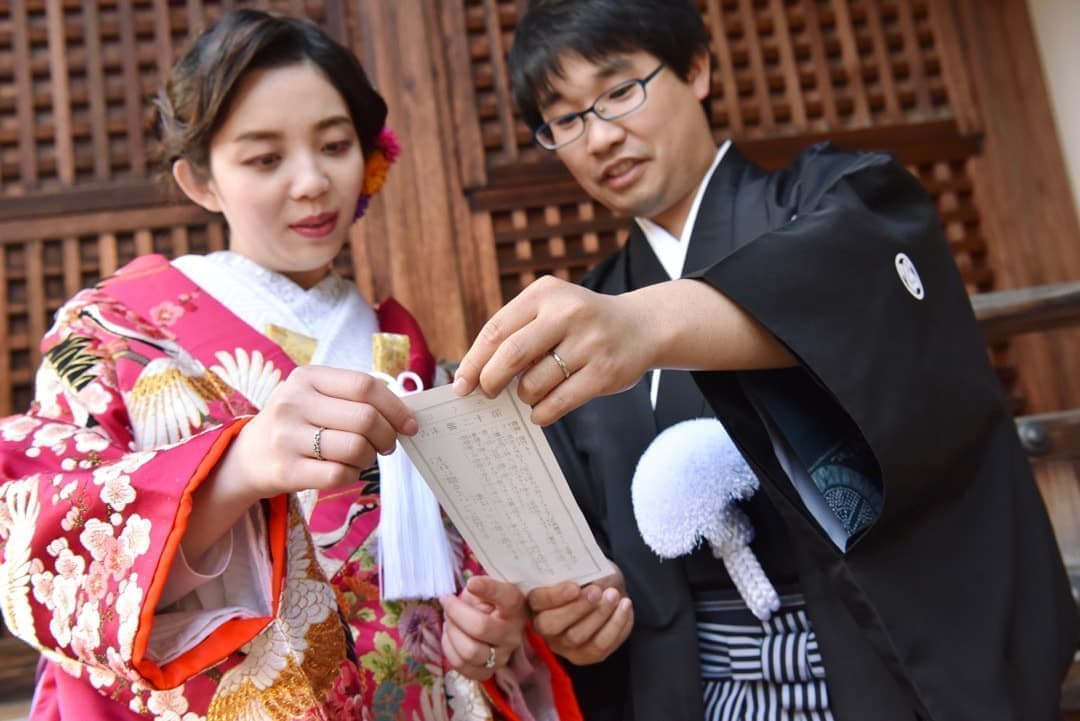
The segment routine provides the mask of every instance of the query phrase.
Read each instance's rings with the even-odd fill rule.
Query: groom
[[[535,0],[518,26],[510,58],[515,97],[539,144],[556,154],[590,196],[635,223],[626,247],[593,270],[580,288],[548,277],[534,283],[493,317],[462,361],[455,384],[459,392],[500,390],[516,374],[535,421],[551,425],[550,437],[589,523],[620,573],[600,585],[540,588],[530,595],[535,627],[572,666],[587,718],[689,721],[754,717],[892,721],[1058,719],[1060,684],[1077,644],[1076,612],[1055,541],[931,200],[902,166],[889,156],[813,146],[782,170],[770,174],[748,162],[729,141],[716,145],[703,107],[711,86],[708,35],[691,0]],[[640,538],[631,507],[630,482],[637,459],[659,431],[683,419],[716,414],[760,478],[763,490],[743,506],[757,530],[753,549],[784,598],[774,623],[763,625],[747,614],[721,564],[706,551],[662,564]]]

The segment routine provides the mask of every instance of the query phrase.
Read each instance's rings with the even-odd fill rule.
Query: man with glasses
[[[532,591],[533,625],[570,664],[588,720],[838,719],[844,721],[1060,719],[1057,696],[1077,640],[1076,611],[1049,524],[931,200],[901,165],[887,155],[845,153],[823,144],[802,152],[787,169],[769,173],[751,164],[727,141],[717,147],[703,105],[710,92],[709,37],[691,0],[534,0],[516,31],[509,62],[516,100],[538,143],[556,154],[591,197],[635,222],[625,248],[593,270],[580,287],[547,277],[531,285],[492,318],[461,362],[454,388],[496,393],[515,376],[537,423],[548,424],[555,451],[597,537],[622,573],[582,589],[568,584]],[[682,419],[716,414],[759,477],[763,490],[741,505],[755,527],[754,551],[785,602],[767,624],[749,616],[720,563],[706,551],[662,563],[644,543],[635,522],[629,488],[638,458],[659,432]]]

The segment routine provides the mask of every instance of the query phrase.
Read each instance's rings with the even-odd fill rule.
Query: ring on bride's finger
[[[496,650],[494,646],[489,646],[489,653],[487,659],[484,664],[484,669],[494,669],[496,665]]]
[[[571,374],[565,362],[557,352],[557,351],[553,349],[549,353],[559,367],[565,379],[569,379]]]
[[[318,460],[325,460],[321,452],[321,441],[322,433],[327,429],[324,427],[318,427],[314,433],[312,444],[313,457]]]

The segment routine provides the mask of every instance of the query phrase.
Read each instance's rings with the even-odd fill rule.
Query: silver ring
[[[324,427],[318,427],[314,433],[312,444],[313,455],[316,460],[325,460],[321,452],[321,439],[322,433],[327,429]]]
[[[484,664],[484,668],[489,670],[495,668],[496,664],[496,650],[494,646],[489,646],[489,652],[488,657]]]
[[[564,379],[569,379],[571,374],[566,364],[554,348],[550,353],[551,357],[555,360],[564,376]]]

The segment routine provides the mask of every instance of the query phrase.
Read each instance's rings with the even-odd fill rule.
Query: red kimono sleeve
[[[185,531],[193,495],[245,422],[244,418],[208,423],[181,442],[152,450],[134,451],[128,403],[132,390],[121,381],[117,363],[133,350],[86,319],[82,311],[94,294],[85,290],[58,312],[58,322],[42,342],[43,362],[37,376],[35,400],[29,412],[0,420],[0,600],[6,624],[12,633],[77,675],[91,669],[105,689],[118,677],[160,688],[173,687],[224,658],[256,635],[273,617],[229,621],[196,646],[169,663],[159,665],[146,656],[156,605]],[[275,605],[284,572],[285,498],[273,502],[269,515]]]

